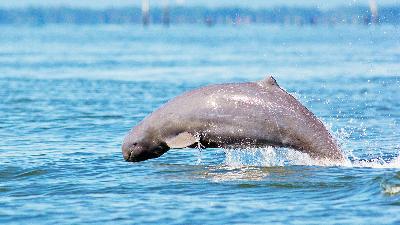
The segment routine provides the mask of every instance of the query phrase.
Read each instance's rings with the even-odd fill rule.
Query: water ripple
[[[400,88],[398,53],[400,36],[397,28],[384,26],[370,27],[337,26],[333,27],[240,26],[236,27],[172,27],[165,29],[160,27],[102,26],[45,26],[41,27],[3,27],[0,37],[0,174],[0,224],[63,224],[106,223],[129,224],[267,224],[314,223],[323,219],[323,223],[348,224],[398,224],[400,200],[399,188]],[[171,150],[160,158],[138,163],[128,163],[123,160],[120,149],[123,138],[130,129],[152,111],[173,97],[191,89],[213,83],[252,81],[262,79],[267,74],[274,74],[281,86],[291,92],[329,126],[349,158],[349,165],[322,166],[306,155],[286,149],[208,149],[201,152],[195,149]],[[373,44],[369,40],[382,40]]]

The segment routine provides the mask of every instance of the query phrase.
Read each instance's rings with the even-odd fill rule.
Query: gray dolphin
[[[122,150],[125,160],[136,162],[159,157],[171,148],[200,147],[204,148],[211,147],[228,148],[241,147],[263,147],[270,146],[291,148],[306,153],[311,157],[318,160],[327,160],[333,163],[345,163],[345,158],[335,140],[320,120],[297,100],[278,85],[272,76],[258,82],[223,84],[206,86],[183,94],[171,100],[148,116],[129,132],[125,138],[122,146]]]

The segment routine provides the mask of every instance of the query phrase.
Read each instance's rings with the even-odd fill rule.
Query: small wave
[[[22,98],[11,99],[9,103],[31,103],[35,101],[33,98],[22,97]]]
[[[387,195],[396,195],[400,194],[400,172],[396,172],[398,173],[392,174],[392,173],[386,176],[384,180],[383,180],[381,184],[382,190],[383,193]]]
[[[10,189],[5,187],[0,187],[0,193],[5,192],[11,191],[10,190]]]
[[[48,173],[47,172],[46,170],[36,169],[38,170],[33,170],[21,173],[15,176],[18,177],[23,177],[36,176],[44,174]]]
[[[382,184],[383,192],[384,194],[391,195],[396,195],[400,193],[400,185],[394,185],[384,184],[383,186]]]
[[[124,117],[121,115],[83,115],[81,116],[77,116],[74,118],[83,119],[119,119]]]
[[[221,182],[237,180],[247,180],[258,181],[262,180],[270,174],[266,171],[261,170],[259,167],[252,167],[246,166],[236,167],[232,167],[228,165],[223,166],[211,167],[207,172],[203,174],[204,178],[207,178],[212,180],[215,182]]]

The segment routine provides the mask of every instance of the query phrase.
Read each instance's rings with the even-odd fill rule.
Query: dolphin
[[[308,154],[311,158],[341,164],[347,161],[336,141],[321,121],[295,98],[280,87],[272,76],[269,76],[259,82],[234,83],[211,85],[187,92],[174,98],[149,115],[144,119],[127,134],[122,145],[123,158],[127,161],[136,162],[159,157],[172,148],[200,147],[205,148],[254,148],[270,146],[290,148]]]

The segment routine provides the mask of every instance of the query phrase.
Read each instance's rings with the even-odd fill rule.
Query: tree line
[[[151,8],[147,16],[150,22],[155,24],[166,23],[170,24],[189,23],[204,23],[208,25],[221,24],[271,23],[280,24],[312,25],[323,24],[369,24],[373,23],[396,24],[400,24],[400,6],[387,6],[379,8],[378,18],[372,18],[369,8],[365,6],[354,6],[352,7],[340,7],[327,10],[323,10],[316,8],[280,7],[265,9],[237,8],[237,7],[216,8],[194,7],[177,7],[165,8],[159,7]],[[43,8],[30,7],[26,8],[14,8],[0,9],[0,24],[32,24],[36,25],[49,24],[134,24],[143,22],[143,16],[140,7],[129,7],[98,9],[84,8],[54,7]]]

